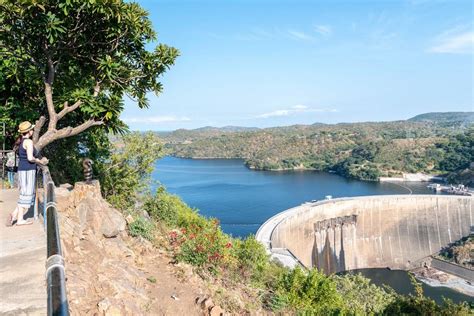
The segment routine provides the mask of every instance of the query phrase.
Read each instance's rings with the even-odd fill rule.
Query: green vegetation
[[[169,244],[177,260],[191,264],[205,277],[209,276],[230,288],[239,287],[248,294],[256,290],[261,294],[252,299],[258,300],[261,306],[274,312],[291,313],[296,312],[307,315],[432,315],[437,314],[468,315],[470,310],[468,304],[454,304],[448,301],[442,306],[438,305],[432,300],[422,295],[421,286],[417,284],[417,294],[408,296],[399,295],[392,290],[378,287],[360,275],[335,275],[327,276],[315,269],[306,271],[299,268],[293,269],[284,268],[276,262],[271,261],[262,245],[252,236],[242,240],[231,237],[223,233],[215,219],[206,219],[187,206],[178,197],[168,194],[164,188],[160,188],[155,196],[149,196],[144,205],[156,225],[161,225],[167,234]],[[156,230],[154,234],[161,235],[163,230]],[[224,307],[231,307],[222,302]]]
[[[161,141],[152,133],[143,134],[136,132],[122,136],[119,142],[110,148],[109,155],[98,160],[96,164],[97,175],[101,182],[103,195],[116,207],[127,208],[132,207],[140,193],[146,192],[151,184],[151,174],[156,160],[161,157],[162,149]]]
[[[474,186],[474,127],[465,131],[464,133],[452,136],[446,141],[438,143],[437,146],[438,152],[442,158],[439,162],[439,168],[449,172],[448,181],[452,183],[459,183],[470,186]]]
[[[469,236],[461,239],[452,244],[448,247],[439,252],[439,258],[462,265],[474,270],[474,233]]]
[[[179,157],[196,158],[243,158],[248,168],[260,170],[287,170],[304,169],[326,171],[332,170],[346,177],[364,180],[377,180],[381,177],[392,177],[407,173],[421,172],[435,174],[443,174],[466,169],[473,160],[473,128],[469,128],[456,121],[449,123],[425,122],[416,120],[375,123],[358,123],[329,125],[319,124],[307,126],[303,125],[244,131],[210,129],[186,131],[182,130],[162,135],[168,152]]]
[[[152,222],[148,221],[143,217],[137,217],[134,221],[129,224],[129,232],[131,236],[136,237],[140,236],[148,240],[153,240],[154,236],[154,226]]]
[[[415,296],[402,296],[372,285],[360,276],[326,276],[316,270],[288,269],[269,259],[263,246],[252,237],[242,240],[224,234],[215,219],[206,219],[161,187],[153,196],[148,192],[154,161],[163,154],[162,147],[154,134],[126,134],[127,128],[120,118],[125,94],[136,100],[140,108],[148,107],[146,92],[161,93],[162,87],[159,78],[173,65],[179,51],[160,43],[150,51],[145,48],[157,39],[146,11],[136,3],[117,0],[87,1],[78,0],[28,1],[0,0],[0,115],[10,133],[7,138],[8,147],[12,148],[17,124],[24,120],[37,121],[33,140],[36,147],[49,156],[51,169],[57,183],[74,182],[82,178],[81,158],[90,157],[94,160],[94,173],[101,182],[104,196],[127,216],[129,234],[153,241],[163,237],[177,260],[191,264],[205,277],[211,278],[230,288],[241,288],[258,305],[272,311],[321,315],[404,314],[439,314],[464,315],[470,312],[466,305],[448,303],[441,307],[419,293]],[[231,127],[224,131],[206,128],[198,136],[183,130],[165,136],[175,155],[196,157],[243,157],[250,167],[260,169],[307,168],[322,170],[334,169],[348,176],[365,179],[375,179],[381,175],[408,170],[424,170],[437,171],[441,163],[452,171],[465,164],[465,139],[457,139],[459,144],[446,143],[448,136],[455,133],[452,128],[424,122],[378,123],[300,126],[260,130]],[[110,143],[109,132],[125,134]],[[156,282],[155,277],[148,277],[149,282]],[[456,156],[460,148],[462,157]]]
[[[185,204],[179,197],[169,194],[163,187],[159,187],[154,194],[144,194],[141,182],[148,183],[146,173],[150,173],[154,163],[153,157],[162,147],[152,147],[139,151],[134,150],[137,143],[153,143],[154,139],[152,135],[133,134],[119,139],[114,142],[116,148],[111,149],[116,158],[104,162],[104,166],[120,163],[135,165],[132,161],[139,161],[144,176],[133,181],[125,179],[123,183],[129,183],[127,190],[118,192],[118,197],[113,194],[107,197],[112,202],[130,197],[131,203],[117,204],[125,214],[132,216],[129,226],[129,231],[132,236],[140,236],[154,242],[161,247],[167,247],[178,261],[191,264],[202,277],[219,283],[225,291],[238,289],[239,293],[247,293],[254,307],[280,313],[315,315],[372,315],[437,314],[468,315],[469,307],[465,304],[454,304],[448,301],[442,306],[438,305],[431,299],[424,297],[420,289],[415,296],[398,295],[392,290],[378,287],[360,275],[335,275],[327,276],[317,270],[289,269],[270,259],[263,246],[252,236],[245,239],[234,238],[222,232],[218,220],[205,218]],[[222,300],[219,304],[230,311],[243,312],[242,307],[222,295]],[[116,176],[119,183],[122,176]]]
[[[0,102],[0,121],[6,122],[7,136],[7,148],[12,148],[19,122],[26,120],[36,123],[33,139],[36,148],[49,156],[52,169],[58,170],[55,178],[67,181],[77,180],[81,172],[80,161],[86,154],[95,161],[107,155],[108,132],[122,133],[128,128],[119,118],[123,108],[123,99],[126,95],[135,100],[140,108],[148,107],[147,92],[159,94],[162,90],[161,77],[173,64],[179,53],[176,49],[156,42],[156,34],[146,11],[136,3],[119,0],[86,1],[78,0],[58,0],[28,1],[0,0]]]
[[[334,315],[341,314],[345,307],[343,297],[337,290],[337,285],[333,278],[327,277],[321,272],[314,269],[307,272],[299,268],[295,268],[284,273],[279,278],[276,289],[274,299],[275,303],[274,308],[280,309],[285,307],[294,309],[304,314],[329,315]]]
[[[394,303],[396,299],[396,295],[393,290],[387,289],[383,290],[370,282],[370,280],[359,274],[349,274],[342,277],[338,276],[335,276],[338,291],[345,300],[349,310],[353,311],[355,315],[372,314],[381,314],[387,306]]]

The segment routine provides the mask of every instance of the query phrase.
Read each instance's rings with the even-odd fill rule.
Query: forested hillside
[[[178,157],[197,158],[243,158],[248,168],[264,170],[308,169],[326,171],[332,170],[347,177],[365,180],[375,180],[383,176],[397,176],[404,172],[421,172],[437,174],[444,174],[466,169],[473,160],[473,124],[459,121],[457,115],[455,121],[443,119],[441,122],[415,119],[406,121],[358,123],[299,125],[246,131],[210,129],[192,130],[180,130],[162,136],[170,153]],[[447,117],[437,113],[438,118]],[[450,177],[455,182],[457,177]]]
[[[409,121],[423,121],[427,122],[448,123],[456,123],[454,122],[468,124],[474,122],[474,112],[432,112],[430,113],[421,114],[409,119]]]

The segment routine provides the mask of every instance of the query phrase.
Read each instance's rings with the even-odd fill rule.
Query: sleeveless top
[[[25,139],[26,138],[23,138],[19,146],[19,150],[18,155],[19,156],[18,171],[21,171],[36,170],[36,163],[33,163],[28,160],[27,156],[27,152],[25,148],[23,148],[23,143]],[[34,148],[33,153],[33,157],[37,158],[38,153],[36,149],[37,148]]]

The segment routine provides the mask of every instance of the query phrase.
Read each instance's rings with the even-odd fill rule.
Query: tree
[[[123,98],[127,96],[136,101],[141,109],[148,107],[147,92],[152,91],[158,94],[162,91],[161,76],[174,62],[179,53],[175,48],[159,43],[152,52],[147,49],[147,44],[154,44],[156,34],[145,10],[135,3],[127,3],[121,0],[0,0],[0,75],[1,101],[0,118],[5,118],[10,126],[24,119],[37,120],[33,140],[39,150],[56,140],[77,135],[94,126],[103,126],[114,132],[125,131],[126,125],[118,118],[123,108]]]
[[[474,126],[461,133],[453,136],[446,142],[437,144],[437,147],[442,149],[444,152],[443,159],[439,163],[439,169],[447,171],[456,171],[464,169],[469,168],[471,163],[474,161]]]
[[[344,301],[349,315],[380,315],[388,305],[394,301],[396,297],[396,295],[392,289],[379,287],[372,283],[371,280],[358,273],[359,274],[353,274],[349,273],[344,275],[334,275],[333,277],[336,282],[338,292],[344,297]]]
[[[154,168],[155,162],[163,153],[162,148],[162,144],[154,133],[150,132],[143,134],[135,132],[123,136],[119,139],[115,140],[113,148],[110,151],[110,157],[105,161],[97,160],[96,169],[101,180],[102,190],[103,196],[116,207],[120,209],[124,209],[132,207],[137,200],[138,194],[148,191],[151,183],[151,174]]]

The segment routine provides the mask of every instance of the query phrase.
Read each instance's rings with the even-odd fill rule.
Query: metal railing
[[[69,315],[68,303],[66,294],[65,275],[64,260],[62,253],[56,206],[55,186],[47,166],[41,166],[43,193],[43,215],[45,223],[45,227],[47,238],[47,252],[46,269],[47,291],[47,311],[48,315],[62,316]]]

